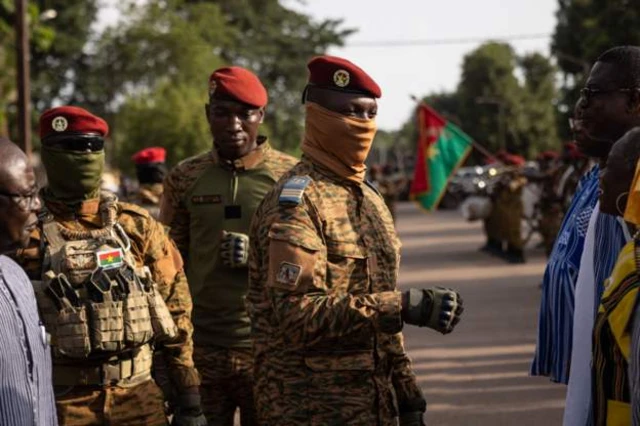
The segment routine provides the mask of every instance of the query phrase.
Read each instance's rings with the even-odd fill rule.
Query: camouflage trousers
[[[252,350],[247,348],[197,347],[194,350],[194,362],[201,376],[201,383],[200,392],[202,400],[202,408],[210,426],[233,426],[236,408],[240,408],[241,426],[253,426],[257,424],[253,398],[253,363]]]
[[[104,388],[96,386],[56,386],[56,409],[60,426],[137,426],[141,425],[154,426],[164,426],[168,424],[164,411],[164,400],[162,392],[152,379],[132,387],[121,387],[115,386]]]

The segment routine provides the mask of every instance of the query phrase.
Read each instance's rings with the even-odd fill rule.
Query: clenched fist
[[[249,241],[249,237],[245,234],[233,232],[221,231],[223,232],[221,242],[220,255],[223,265],[233,268],[245,267],[248,261]]]
[[[403,292],[402,297],[402,318],[405,323],[419,326],[421,327],[426,326],[435,330],[443,334],[447,334],[451,332],[460,320],[460,317],[464,309],[462,298],[455,290],[438,287],[427,289],[413,289]]]

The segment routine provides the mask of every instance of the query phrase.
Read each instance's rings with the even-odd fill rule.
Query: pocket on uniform
[[[354,242],[356,239],[354,236],[353,240],[342,241],[332,240],[327,240],[327,259],[328,263],[327,272],[327,284],[330,289],[336,293],[345,292],[356,295],[369,293],[369,269],[366,249]]]

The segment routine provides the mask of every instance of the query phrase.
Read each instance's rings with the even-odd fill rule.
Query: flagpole
[[[476,142],[475,140],[471,139],[471,146],[485,156],[489,158],[496,158],[494,157],[496,156],[483,146]],[[418,106],[422,106],[431,110],[433,109],[423,101],[419,99],[414,95],[410,95],[410,97]]]

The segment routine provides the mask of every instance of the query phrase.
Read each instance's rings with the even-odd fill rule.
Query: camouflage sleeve
[[[156,283],[179,330],[179,337],[170,344],[164,344],[162,349],[172,383],[179,389],[195,386],[199,386],[200,380],[192,359],[193,349],[193,328],[191,320],[192,302],[190,293],[180,254],[173,243],[166,234],[162,225],[150,218],[150,229],[145,239],[146,245],[144,249],[144,262],[150,269]]]
[[[160,206],[159,220],[166,225],[170,227],[170,237],[173,239],[185,262],[188,261],[189,235],[189,231],[190,217],[181,197],[183,191],[180,189],[180,171],[175,167],[165,178],[164,183],[164,191]]]
[[[401,313],[401,297],[398,291],[388,291],[371,294],[354,295],[347,292],[334,292],[326,286],[327,262],[327,251],[321,234],[304,207],[297,208],[284,208],[276,213],[275,220],[265,220],[271,225],[259,227],[261,234],[253,237],[267,242],[266,258],[264,263],[267,294],[280,326],[291,337],[308,345],[314,345],[326,339],[333,339],[372,328],[384,333],[398,333],[402,327]]]
[[[391,360],[392,370],[392,381],[398,404],[399,413],[418,412],[426,412],[426,400],[420,387],[417,382],[417,378],[411,367],[411,362],[404,348],[403,335],[398,333],[390,337],[387,348]]]

